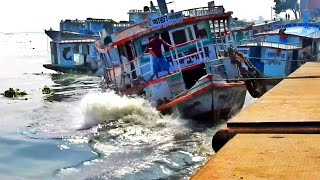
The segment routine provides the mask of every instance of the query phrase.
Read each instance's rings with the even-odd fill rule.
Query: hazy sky
[[[128,10],[133,9],[141,9],[146,5],[150,5],[150,0],[72,0],[7,0],[1,1],[0,14],[0,32],[40,32],[51,27],[54,29],[59,29],[59,23],[61,19],[86,19],[87,17],[98,18],[113,19],[117,21],[122,20],[128,20]],[[268,20],[271,18],[271,8],[274,4],[273,0],[215,0],[216,5],[223,5],[227,11],[234,11],[234,17],[241,19],[245,18],[249,20],[252,19],[258,19],[258,15]],[[208,0],[174,0],[174,3],[168,5],[169,10],[173,9],[177,11],[197,7],[207,6]],[[157,1],[153,0],[154,4],[156,5]],[[173,0],[167,0],[168,3]]]

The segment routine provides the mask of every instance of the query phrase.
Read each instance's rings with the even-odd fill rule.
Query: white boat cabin
[[[100,61],[100,56],[95,49],[95,42],[96,41],[88,39],[90,40],[76,40],[56,41],[52,41],[50,42],[51,50],[51,65],[54,66],[68,68],[73,68],[77,66],[87,66],[89,65],[93,70],[98,68],[96,62]]]

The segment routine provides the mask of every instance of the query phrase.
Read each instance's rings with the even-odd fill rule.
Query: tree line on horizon
[[[273,11],[274,10],[276,14],[280,14],[282,12],[287,12],[285,11],[290,10],[294,13],[295,19],[298,19],[300,15],[301,17],[300,6],[300,2],[299,4],[298,0],[274,0],[275,4],[275,7],[273,7]]]

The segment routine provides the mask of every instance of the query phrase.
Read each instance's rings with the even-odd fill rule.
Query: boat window
[[[154,37],[152,36],[150,37],[145,37],[142,39],[140,45],[141,43],[141,50],[144,52],[146,48],[150,47],[149,46],[149,44],[150,40]]]
[[[187,42],[187,38],[186,36],[185,29],[180,29],[172,32],[173,40],[175,44],[175,45]]]
[[[79,54],[79,48],[80,48],[79,44],[76,44],[73,48],[74,55],[75,54]]]
[[[303,39],[302,42],[302,48],[308,47],[312,45],[312,39]]]
[[[127,42],[126,44],[125,42],[125,48],[126,56],[129,61],[133,60],[136,56],[136,54],[134,46],[131,42]],[[130,63],[131,69],[131,70],[135,70],[130,73],[132,73],[131,79],[132,78],[134,79],[138,77],[137,76],[135,69],[136,69],[135,65],[132,63]]]
[[[172,44],[171,39],[170,41],[170,36],[168,32],[169,31],[164,31],[166,32],[162,32],[161,35],[161,39],[170,44]],[[162,46],[164,47],[164,51],[166,52],[170,50],[170,48],[166,46]]]
[[[190,41],[193,40],[194,40],[194,39],[191,27],[189,27],[187,28],[188,34],[188,36]]]
[[[89,45],[87,44],[80,44],[79,51],[80,49],[79,53],[81,54],[88,55],[89,53]]]
[[[149,45],[149,38],[145,37],[141,39],[141,50],[144,51],[145,51],[145,50]]]
[[[201,22],[199,23],[195,25],[194,24],[194,29],[196,36],[196,38],[204,38],[208,36],[207,34],[206,27],[204,22]]]

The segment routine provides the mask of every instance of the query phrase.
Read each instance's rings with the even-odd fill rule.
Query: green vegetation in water
[[[3,93],[1,94],[4,96],[8,98],[17,98],[22,97],[28,95],[25,91],[20,91],[20,89],[16,89],[10,88]],[[24,98],[23,100],[28,100],[28,98]]]
[[[46,86],[42,89],[42,93],[45,94],[50,94],[54,91],[53,90]]]

